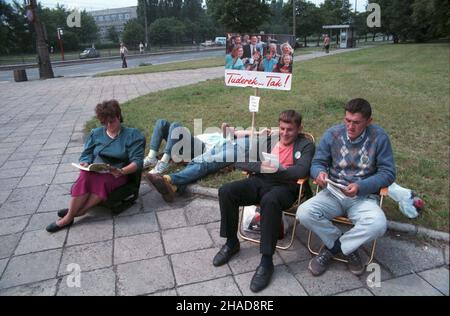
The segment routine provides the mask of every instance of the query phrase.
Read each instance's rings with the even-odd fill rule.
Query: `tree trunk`
[[[304,39],[304,46],[306,49],[307,45],[307,36],[305,36]]]
[[[31,0],[30,5],[32,9],[34,19],[33,20],[33,24],[36,34],[36,48],[38,56],[38,60],[39,70],[40,79],[45,79],[54,78],[54,75],[49,55],[48,46],[45,39],[45,32],[43,23],[41,23],[37,15],[36,10],[36,0]]]
[[[373,33],[372,42],[374,42],[375,41],[376,33]]]

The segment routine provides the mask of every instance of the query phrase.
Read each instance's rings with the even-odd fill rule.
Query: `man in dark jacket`
[[[228,262],[230,258],[240,250],[240,245],[237,236],[239,213],[239,206],[246,206],[260,203],[261,215],[261,238],[260,251],[262,255],[261,263],[257,268],[250,285],[250,289],[254,292],[258,292],[264,289],[269,283],[274,270],[272,258],[275,250],[282,218],[282,210],[288,208],[295,202],[298,192],[297,180],[308,176],[311,163],[315,149],[314,143],[301,134],[301,115],[292,109],[281,113],[279,119],[279,141],[271,146],[271,154],[278,156],[280,166],[275,166],[266,161],[260,163],[259,170],[256,174],[246,179],[226,184],[219,189],[219,199],[221,214],[220,236],[228,239],[226,243],[216,255],[213,260],[214,266],[220,266]]]

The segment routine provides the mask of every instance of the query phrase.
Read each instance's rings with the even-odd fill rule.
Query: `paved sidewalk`
[[[33,82],[0,84],[0,295],[196,295],[251,295],[249,283],[260,258],[258,246],[244,242],[240,253],[228,264],[219,268],[212,267],[211,260],[223,242],[218,233],[220,215],[217,200],[197,195],[180,197],[174,204],[166,204],[153,189],[143,183],[137,204],[115,218],[105,209],[97,208],[90,214],[80,219],[69,229],[50,235],[44,229],[47,224],[56,219],[56,210],[68,206],[70,186],[78,175],[70,163],[78,160],[83,145],[82,132],[85,121],[92,117],[95,105],[104,99],[115,98],[123,102],[151,92],[185,85],[223,76],[223,67],[205,69],[118,77],[57,79]],[[365,276],[356,277],[349,273],[343,264],[334,263],[329,271],[319,278],[312,277],[306,269],[310,255],[305,247],[306,232],[299,226],[294,249],[287,251],[280,251],[275,254],[276,267],[272,282],[263,295],[449,295],[449,246],[414,240],[393,235],[388,235],[380,239],[377,248],[376,261],[381,268],[381,288],[370,288],[366,282],[369,272]],[[69,274],[70,263],[77,263],[82,269],[80,288],[67,286],[73,279]],[[322,52],[296,58],[301,60],[323,56]]]

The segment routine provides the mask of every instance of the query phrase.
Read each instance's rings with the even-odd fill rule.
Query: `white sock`
[[[169,163],[171,158],[171,156],[167,154],[164,154],[161,160],[162,162]]]
[[[147,157],[150,158],[156,158],[158,153],[158,152],[151,149]]]

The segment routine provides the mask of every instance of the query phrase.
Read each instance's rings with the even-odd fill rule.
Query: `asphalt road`
[[[142,63],[161,64],[179,61],[196,60],[204,58],[219,57],[224,56],[225,52],[221,50],[219,51],[204,51],[188,53],[171,54],[169,53],[164,55],[150,56],[139,58],[128,59],[127,61],[129,69],[130,68],[138,67]],[[98,73],[108,71],[121,69],[121,62],[120,58],[115,60],[110,60],[98,63],[82,64],[59,67],[53,67],[55,77],[60,76],[68,77],[91,76]],[[0,82],[4,81],[13,81],[13,73],[12,69],[7,71],[0,71]],[[39,73],[37,68],[26,69],[28,80],[34,80],[39,79]]]

